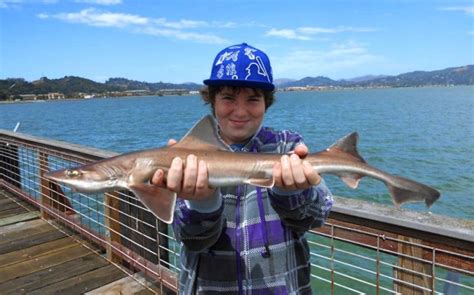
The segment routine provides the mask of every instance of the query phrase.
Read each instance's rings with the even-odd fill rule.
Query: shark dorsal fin
[[[357,148],[358,138],[358,134],[357,132],[353,132],[349,134],[340,139],[335,143],[327,149],[327,151],[336,150],[341,150],[350,155],[356,158],[360,161],[364,163],[366,163],[366,162],[359,154]]]
[[[185,148],[189,149],[208,150],[229,150],[228,146],[222,141],[219,135],[218,130],[217,123],[212,115],[207,115],[197,122],[177,144],[173,145],[173,147]]]

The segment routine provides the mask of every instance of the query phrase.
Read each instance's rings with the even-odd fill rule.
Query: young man
[[[219,135],[233,152],[270,153],[282,153],[281,161],[274,166],[275,187],[268,189],[247,185],[216,189],[208,186],[207,164],[191,154],[186,160],[186,166],[180,158],[174,159],[165,181],[162,170],[155,172],[152,182],[177,193],[182,199],[178,199],[175,214],[174,228],[176,237],[182,244],[181,261],[181,271],[179,275],[179,294],[312,294],[310,280],[310,257],[308,244],[304,235],[311,228],[322,226],[330,211],[333,200],[331,194],[320,177],[306,161],[300,159],[309,152],[300,135],[290,131],[277,131],[261,126],[266,111],[273,102],[274,88],[270,61],[265,53],[244,43],[226,48],[218,54],[212,66],[211,77],[203,82],[208,87],[202,91],[203,100],[210,104],[219,128]]]

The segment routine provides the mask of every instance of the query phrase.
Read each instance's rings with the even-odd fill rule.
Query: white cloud
[[[93,8],[88,8],[76,13],[62,13],[54,15],[40,14],[39,13],[38,17],[43,18],[54,18],[62,20],[67,22],[74,23],[80,23],[89,25],[93,26],[116,27],[120,28],[125,27],[129,25],[144,25],[150,22],[148,18],[136,15],[120,13],[100,12]]]
[[[117,5],[122,3],[122,0],[77,0],[74,2],[81,3],[93,4],[100,5]]]
[[[440,10],[447,11],[461,11],[469,15],[473,15],[474,17],[474,5],[472,6],[457,6],[443,7],[439,8]]]
[[[15,7],[23,3],[23,0],[0,0],[0,8],[6,8]]]
[[[283,38],[287,39],[306,40],[312,40],[311,35],[324,34],[332,34],[346,32],[373,32],[377,30],[373,28],[361,28],[353,27],[339,26],[333,28],[311,27],[301,27],[294,29],[278,29],[272,28],[271,30],[267,31],[265,35],[268,36]]]
[[[266,32],[265,36],[270,36],[283,38],[288,39],[306,40],[310,40],[311,38],[306,36],[298,35],[297,34],[294,30],[290,29],[280,29],[280,30],[272,28],[270,31]]]
[[[172,22],[174,21],[169,21],[165,18],[158,18],[160,19],[155,19],[154,22],[159,25],[164,27],[176,29],[185,29],[203,27],[207,27],[210,25],[206,22],[202,21],[187,20],[183,20]]]
[[[213,24],[204,21],[192,20],[187,20],[171,21],[164,18],[150,18],[132,14],[105,12],[100,11],[93,8],[87,8],[78,12],[70,13],[61,13],[52,15],[44,13],[38,14],[37,17],[41,19],[58,19],[65,22],[83,24],[91,26],[108,27],[113,27],[121,29],[128,29],[134,32],[156,36],[181,40],[185,40],[202,43],[207,43],[218,44],[227,43],[228,41],[213,34],[188,31],[199,28],[211,28]],[[225,24],[230,25],[230,23]]]
[[[59,2],[59,0],[0,0],[0,8],[18,8],[26,5],[37,4],[55,4]]]
[[[310,27],[303,27],[297,28],[298,31],[305,34],[329,34],[345,32],[372,32],[377,31],[376,29],[372,28],[365,28],[363,27],[359,28],[355,27],[337,26],[339,27],[332,28]]]
[[[370,53],[364,45],[351,41],[341,44],[336,44],[326,50],[300,49],[294,50],[283,56],[276,56],[271,60],[274,64],[275,76],[284,77],[298,77],[323,75],[329,75],[332,79],[334,75],[338,75],[342,72],[350,73],[349,76],[352,76],[356,70],[360,70],[361,66],[367,67],[383,61],[383,57]]]
[[[201,43],[205,43],[218,44],[229,43],[226,39],[221,38],[212,34],[208,34],[188,32],[184,32],[179,30],[160,28],[148,26],[149,27],[139,28],[135,31],[142,33],[155,36],[172,38],[180,40],[184,40],[193,41]]]

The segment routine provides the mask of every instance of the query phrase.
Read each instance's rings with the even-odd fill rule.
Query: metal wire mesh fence
[[[311,251],[312,279],[313,289],[324,294],[474,294],[474,222],[399,210],[341,198],[337,198],[335,207],[326,225],[307,234]],[[176,275],[180,271],[179,264],[180,246],[168,225],[158,221],[130,192],[122,191],[100,194],[85,194],[74,192],[68,188],[43,177],[46,172],[74,166],[116,155],[112,153],[0,130],[0,186],[31,202],[41,211],[42,217],[59,222],[101,246],[109,260],[122,265],[132,272],[141,272],[150,282],[173,292],[177,291]]]

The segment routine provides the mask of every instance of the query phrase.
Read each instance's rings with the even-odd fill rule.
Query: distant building
[[[158,95],[178,95],[189,94],[189,90],[187,89],[162,89],[157,92]]]
[[[52,92],[47,94],[47,99],[51,100],[54,99],[64,99],[65,97],[66,96],[62,93]]]
[[[21,97],[22,100],[37,100],[37,95],[35,94],[20,94],[17,96]]]

